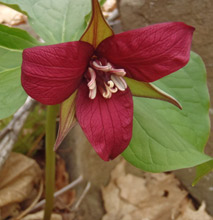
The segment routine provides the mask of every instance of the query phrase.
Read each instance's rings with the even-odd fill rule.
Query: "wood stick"
[[[61,195],[77,185],[81,182],[82,182],[83,178],[83,176],[79,176],[78,178],[66,186],[54,193],[54,198],[55,198]],[[43,206],[46,202],[45,198],[44,200],[42,200],[33,207],[31,211],[33,211]]]
[[[32,108],[35,106],[36,103],[37,102],[29,97],[28,97],[24,105],[14,114],[13,118],[10,122],[0,133],[0,170],[10,154],[21,130]]]

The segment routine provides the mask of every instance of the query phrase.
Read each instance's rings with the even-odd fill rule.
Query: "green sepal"
[[[170,103],[176,106],[180,109],[182,109],[182,107],[181,105],[176,99],[160,89],[156,86],[150,83],[143,82],[139,81],[126,77],[125,76],[125,80],[129,87],[133,96],[148,98],[156,99],[169,102]]]
[[[77,121],[75,117],[75,102],[77,93],[77,89],[73,94],[60,105],[60,115],[59,128],[56,141],[54,148],[56,151],[57,149],[65,137],[68,133],[73,127],[76,123]]]
[[[105,39],[108,37],[112,36],[114,34],[112,30],[104,18],[98,0],[92,0],[92,12],[90,21],[87,28],[84,33],[80,39],[80,40],[91,44],[95,48]]]

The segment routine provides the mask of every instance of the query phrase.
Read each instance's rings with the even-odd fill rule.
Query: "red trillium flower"
[[[150,83],[176,71],[186,65],[189,59],[192,36],[194,28],[187,25],[181,22],[170,22],[153,25],[143,28],[130,31],[115,35],[105,21],[102,15],[98,0],[92,0],[92,17],[89,25],[86,31],[79,41],[70,42],[47,46],[41,46],[25,49],[23,53],[22,76],[22,85],[26,92],[33,98],[46,105],[53,105],[61,103],[60,124],[58,137],[56,143],[56,147],[59,145],[72,126],[76,118],[88,139],[100,157],[104,160],[112,159],[124,151],[129,144],[132,136],[133,112],[133,102],[132,95],[159,99],[168,101],[180,107],[177,101],[151,84]]]

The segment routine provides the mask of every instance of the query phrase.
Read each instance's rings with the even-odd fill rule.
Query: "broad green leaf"
[[[58,1],[46,0],[1,0],[1,2],[10,5],[14,8],[18,6],[23,11],[27,13],[29,20],[31,26],[35,31],[46,43],[51,44],[59,43],[74,40],[79,40],[85,29],[86,24],[85,21],[85,16],[90,12],[91,8],[91,2],[88,0],[62,0]]]
[[[106,1],[107,0],[100,0],[100,5],[103,5]]]
[[[11,28],[7,26],[3,25],[0,24],[0,47],[22,50],[26,48],[32,47],[40,44],[37,40],[30,36],[26,31],[16,28]]]
[[[26,15],[27,15],[27,13],[21,10],[19,6],[15,4],[8,4],[1,1],[0,2],[0,3],[13,9],[17,11]]]
[[[211,160],[211,158],[203,153],[203,149],[206,143],[209,133],[209,118],[208,114],[209,102],[209,97],[206,82],[206,74],[204,65],[200,57],[194,53],[191,53],[191,59],[187,66],[172,74],[157,81],[155,84],[164,91],[176,98],[181,104],[184,110],[181,110],[165,102],[142,98],[134,98],[134,110],[133,133],[133,137],[128,148],[124,151],[123,156],[132,164],[144,170],[154,172],[158,172],[183,168],[195,166]]]
[[[6,118],[7,117],[13,114],[17,109],[23,105],[27,97],[27,96],[24,90],[22,89],[20,80],[21,70],[20,66],[22,58],[22,51],[12,51],[14,50],[0,48],[0,119]]]
[[[20,80],[21,71],[22,55],[22,50],[27,47],[35,46],[38,44],[36,40],[29,36],[27,32],[15,28],[11,28],[1,25],[0,26],[0,119],[5,118],[9,116],[15,112],[18,108],[22,106],[26,99],[27,95],[22,88]]]
[[[164,118],[174,127],[178,134],[188,142],[195,146],[199,151],[203,151],[209,136],[210,128],[209,108],[210,104],[210,100],[207,85],[206,75],[206,71],[205,66],[200,56],[192,52],[191,55],[190,61],[187,66],[176,72],[154,83],[164,91],[177,98],[183,107],[182,111],[175,109],[171,106],[165,106],[161,101],[157,105],[153,102],[151,106],[155,107],[160,117]]]
[[[207,175],[209,172],[213,171],[213,159],[196,167],[196,175],[195,180],[194,180],[192,185],[195,186],[203,176]]]

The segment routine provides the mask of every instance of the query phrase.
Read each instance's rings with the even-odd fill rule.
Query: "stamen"
[[[115,84],[114,83],[112,80],[109,80],[107,83],[110,88],[113,88]]]
[[[118,88],[116,87],[114,88],[109,88],[110,92],[112,93],[116,93],[118,90]]]
[[[90,99],[94,99],[96,97],[97,91],[96,79],[96,75],[95,71],[91,68],[89,66],[88,71],[88,72],[90,75],[91,80],[87,83],[87,85],[89,88],[89,97]]]
[[[125,91],[125,90],[127,87],[127,85],[125,81],[122,77],[114,75],[111,75],[111,78],[117,88],[121,91]]]
[[[96,97],[97,91],[97,87],[93,88],[95,89],[89,89],[89,97],[90,99],[94,99]]]
[[[108,72],[113,73],[117,75],[118,76],[122,76],[122,77],[126,75],[126,73],[124,69],[114,69],[114,68]]]
[[[119,78],[122,82],[124,86],[125,89],[127,89],[127,87],[128,87],[126,82],[123,77],[119,77]]]
[[[102,63],[98,60],[96,60],[92,62],[92,66],[96,69],[100,71],[112,73],[116,74],[118,76],[125,76],[126,74],[125,70],[123,69],[118,69],[114,68],[108,61],[106,65],[102,65]]]
[[[103,65],[98,63],[97,61],[93,61],[92,64],[92,65],[95,69],[105,72],[109,72],[107,71],[111,70],[111,64],[110,66],[108,62],[106,66],[105,64],[103,67]]]
[[[91,68],[89,66],[88,71],[89,74],[91,79],[90,80],[87,85],[88,85],[89,88],[93,89],[96,85],[96,75],[95,71]]]

